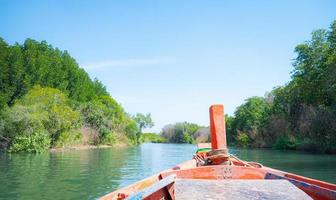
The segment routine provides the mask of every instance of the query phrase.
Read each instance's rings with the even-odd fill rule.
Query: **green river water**
[[[166,169],[191,158],[196,149],[196,145],[182,144],[152,144],[148,143],[135,147],[94,149],[38,154],[0,154],[0,199],[23,199],[27,200],[38,199],[95,199],[109,192],[151,175],[162,170]],[[230,152],[242,159],[246,160],[259,162],[267,166],[334,183],[336,183],[336,155],[330,155],[310,154],[292,151],[282,151],[259,149],[231,149]]]

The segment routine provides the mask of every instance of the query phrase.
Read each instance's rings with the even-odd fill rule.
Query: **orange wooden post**
[[[211,145],[213,150],[223,149],[227,149],[226,134],[225,124],[224,111],[224,106],[222,105],[213,105],[209,107],[210,115],[210,123],[211,141]]]

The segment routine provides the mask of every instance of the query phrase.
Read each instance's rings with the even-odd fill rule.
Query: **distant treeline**
[[[245,103],[238,107],[233,116],[226,116],[226,123],[228,142],[232,145],[237,145],[245,147],[262,147],[282,149],[295,149],[329,153],[336,153],[336,21],[334,21],[329,30],[320,29],[313,32],[311,40],[296,46],[295,50],[297,56],[293,65],[292,78],[285,86],[277,87],[263,97],[253,97],[246,99]],[[162,129],[162,136],[168,140],[166,141],[179,143],[184,142],[188,143],[195,142],[199,136],[197,132],[203,128],[195,124],[185,123],[178,123],[173,125],[168,125]],[[207,129],[207,135],[203,134],[203,141],[207,139],[209,132]]]
[[[165,143],[166,141],[167,140],[163,137],[155,133],[142,133],[139,140],[142,143],[147,143],[145,142],[156,143]]]
[[[62,147],[74,145],[91,145],[123,143],[138,143],[142,129],[153,126],[150,115],[137,114],[136,116],[131,116],[111,97],[102,83],[97,80],[92,80],[88,75],[67,52],[54,48],[45,41],[39,42],[28,39],[21,45],[17,43],[13,45],[9,45],[0,37],[0,148],[14,152],[21,151],[38,152],[46,150],[51,147]]]
[[[184,122],[179,122],[181,123],[169,124],[165,126],[164,126],[160,134],[164,139],[165,137],[165,141],[171,143],[195,143],[208,142],[210,141],[209,128],[198,125],[194,123]]]

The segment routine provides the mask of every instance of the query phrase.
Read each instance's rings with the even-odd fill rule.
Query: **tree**
[[[154,122],[152,121],[151,114],[149,113],[145,114],[145,115],[141,113],[136,113],[136,114],[133,118],[136,122],[138,125],[140,133],[142,133],[142,130],[145,128],[152,128],[154,126]]]
[[[266,111],[270,106],[265,100],[264,98],[260,97],[252,97],[247,99],[246,99],[244,104],[240,105],[237,109],[236,108],[234,121],[230,123],[232,123],[236,130],[241,130],[239,131],[247,132],[254,131],[262,122],[265,116]]]

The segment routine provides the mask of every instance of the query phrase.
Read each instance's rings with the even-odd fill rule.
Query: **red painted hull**
[[[336,189],[336,185],[329,183],[285,172],[262,166],[258,167],[250,166],[245,166],[241,161],[231,157],[232,165],[222,165],[196,166],[196,162],[194,159],[181,164],[167,170],[163,171],[148,178],[135,183],[131,185],[108,194],[101,198],[103,200],[113,200],[118,199],[118,195],[123,194],[128,196],[155,184],[162,179],[172,174],[176,174],[176,177],[182,179],[200,179],[213,180],[236,179],[246,180],[257,179],[286,179],[290,181],[295,185],[314,199],[329,200],[336,199],[335,193]],[[167,190],[163,189],[156,192],[150,199],[160,199],[168,195]]]

